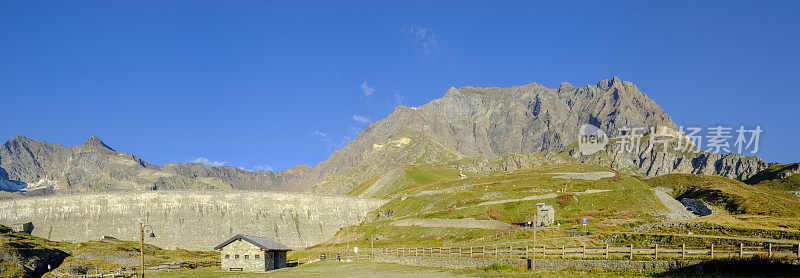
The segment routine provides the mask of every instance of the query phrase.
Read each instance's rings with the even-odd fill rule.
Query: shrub
[[[497,262],[495,262],[490,266],[484,269],[484,270],[489,271],[513,271],[517,269],[513,266],[509,264],[501,264]]]

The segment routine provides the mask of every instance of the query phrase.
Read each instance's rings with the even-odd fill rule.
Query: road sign
[[[583,218],[582,219],[582,225],[585,226],[587,225],[587,219],[589,218],[585,217]]]

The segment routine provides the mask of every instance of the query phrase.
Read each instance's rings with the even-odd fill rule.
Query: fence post
[[[713,259],[714,259],[714,245],[715,244],[711,243],[710,252],[710,258]]]
[[[529,247],[530,246],[526,245],[525,250],[525,257],[527,260],[530,256],[529,255]]]
[[[565,257],[565,245],[562,245],[562,247],[561,258],[564,259]]]
[[[685,243],[681,245],[682,255],[682,259],[685,259],[685,254],[686,256],[685,249]]]
[[[482,250],[481,248],[481,254],[482,258],[486,258],[485,247],[486,246],[481,246]]]
[[[495,257],[495,261],[498,261],[498,247],[496,244],[495,248],[495,252],[494,257]]]
[[[772,258],[772,243],[769,243],[768,258]]]
[[[462,248],[460,247],[458,247],[458,256],[459,258],[462,257]]]
[[[606,260],[609,259],[609,244],[607,243],[605,247],[606,247],[605,250],[605,258]]]
[[[655,244],[654,259],[654,260],[658,260],[658,244]]]
[[[582,249],[583,255],[582,253],[583,258],[586,258],[586,245],[587,244],[583,243],[583,251]]]
[[[630,260],[633,260],[634,246],[632,243],[630,246],[630,252],[629,256]]]
[[[541,258],[546,259],[546,245],[543,244],[543,249],[542,247],[543,253],[543,257]]]
[[[743,258],[744,253],[743,250],[744,250],[743,247],[743,243],[740,242],[740,248],[739,257],[740,259]]]
[[[473,247],[470,247],[469,256],[469,258],[472,258],[473,256]]]
[[[513,247],[511,246],[509,246],[509,260],[513,259],[512,258],[513,252]]]

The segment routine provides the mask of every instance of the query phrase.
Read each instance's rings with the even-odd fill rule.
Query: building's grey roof
[[[291,251],[291,249],[284,245],[267,238],[253,236],[241,235],[240,234],[233,237],[219,245],[214,248],[214,250],[218,250],[236,240],[241,239],[246,241],[263,249],[267,251]]]

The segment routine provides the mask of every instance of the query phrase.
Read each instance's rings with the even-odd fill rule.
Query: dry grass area
[[[147,277],[169,278],[210,277],[277,277],[297,278],[316,277],[406,277],[410,278],[425,277],[643,277],[649,274],[643,274],[612,272],[549,271],[538,271],[534,272],[515,269],[493,270],[472,269],[466,270],[448,270],[433,268],[409,266],[385,263],[353,262],[316,262],[297,267],[274,271],[266,273],[240,273],[222,272],[215,269],[202,269],[191,271],[168,273],[155,273]]]

